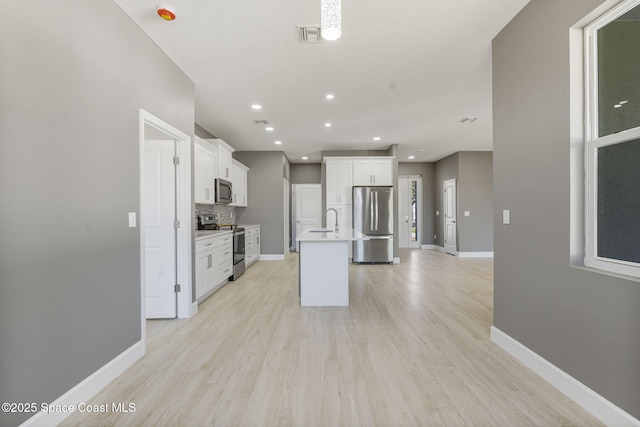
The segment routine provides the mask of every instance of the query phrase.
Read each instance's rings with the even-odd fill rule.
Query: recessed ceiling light
[[[307,156],[303,156],[302,159],[303,160],[308,160],[308,157]]]
[[[278,140],[274,142],[276,145],[281,145],[282,143],[282,141]]]
[[[265,130],[270,132],[274,130],[274,128],[270,126],[266,126],[268,127],[265,127]]]
[[[415,158],[415,156],[408,156],[408,160],[409,159],[411,160]]]
[[[323,125],[326,127],[327,127],[327,128],[332,126],[333,125],[329,122],[327,122]]]
[[[258,104],[255,104],[251,105],[251,107],[253,110],[261,110],[262,108],[262,106]]]
[[[376,141],[380,141],[381,139],[381,137],[374,137],[373,140]]]
[[[334,95],[332,94],[327,94],[326,97],[327,100],[332,100],[334,99]]]

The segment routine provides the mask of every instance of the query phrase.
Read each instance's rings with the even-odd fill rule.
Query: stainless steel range
[[[245,271],[245,229],[235,224],[219,224],[217,215],[198,215],[198,230],[231,230],[233,233],[233,275],[229,277],[229,280],[233,281],[238,279]]]

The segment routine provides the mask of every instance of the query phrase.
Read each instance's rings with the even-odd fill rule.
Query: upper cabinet
[[[247,187],[248,167],[234,159],[232,159],[231,173],[232,191],[232,201],[231,206],[243,207],[247,207]]]
[[[208,139],[204,141],[209,143],[214,148],[217,153],[217,174],[216,178],[219,178],[231,181],[232,167],[232,152],[235,151],[233,148],[221,139]]]
[[[351,204],[352,200],[353,172],[353,160],[325,158],[326,194],[326,206],[332,205]]]
[[[353,161],[353,186],[389,186],[393,185],[393,159],[385,157],[377,159],[373,158],[363,159],[358,159]]]
[[[215,179],[220,178],[232,182],[233,199],[232,206],[247,206],[247,176],[248,168],[232,158],[233,148],[220,139],[202,139],[195,135],[194,156],[194,202],[201,204],[215,204]]]
[[[217,175],[217,152],[211,148],[209,144],[196,136],[194,148],[194,202],[201,204],[213,204],[215,200],[215,191],[214,182]]]

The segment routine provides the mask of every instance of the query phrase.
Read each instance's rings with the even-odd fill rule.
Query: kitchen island
[[[302,306],[349,306],[349,276],[348,272],[349,256],[348,248],[352,241],[359,240],[368,240],[367,236],[353,229],[340,229],[336,232],[332,229],[311,228],[304,231],[296,237],[299,247],[299,294]]]

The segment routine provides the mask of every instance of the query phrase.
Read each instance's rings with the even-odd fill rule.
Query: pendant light
[[[341,37],[341,0],[321,0],[321,35],[323,39],[333,41]]]

